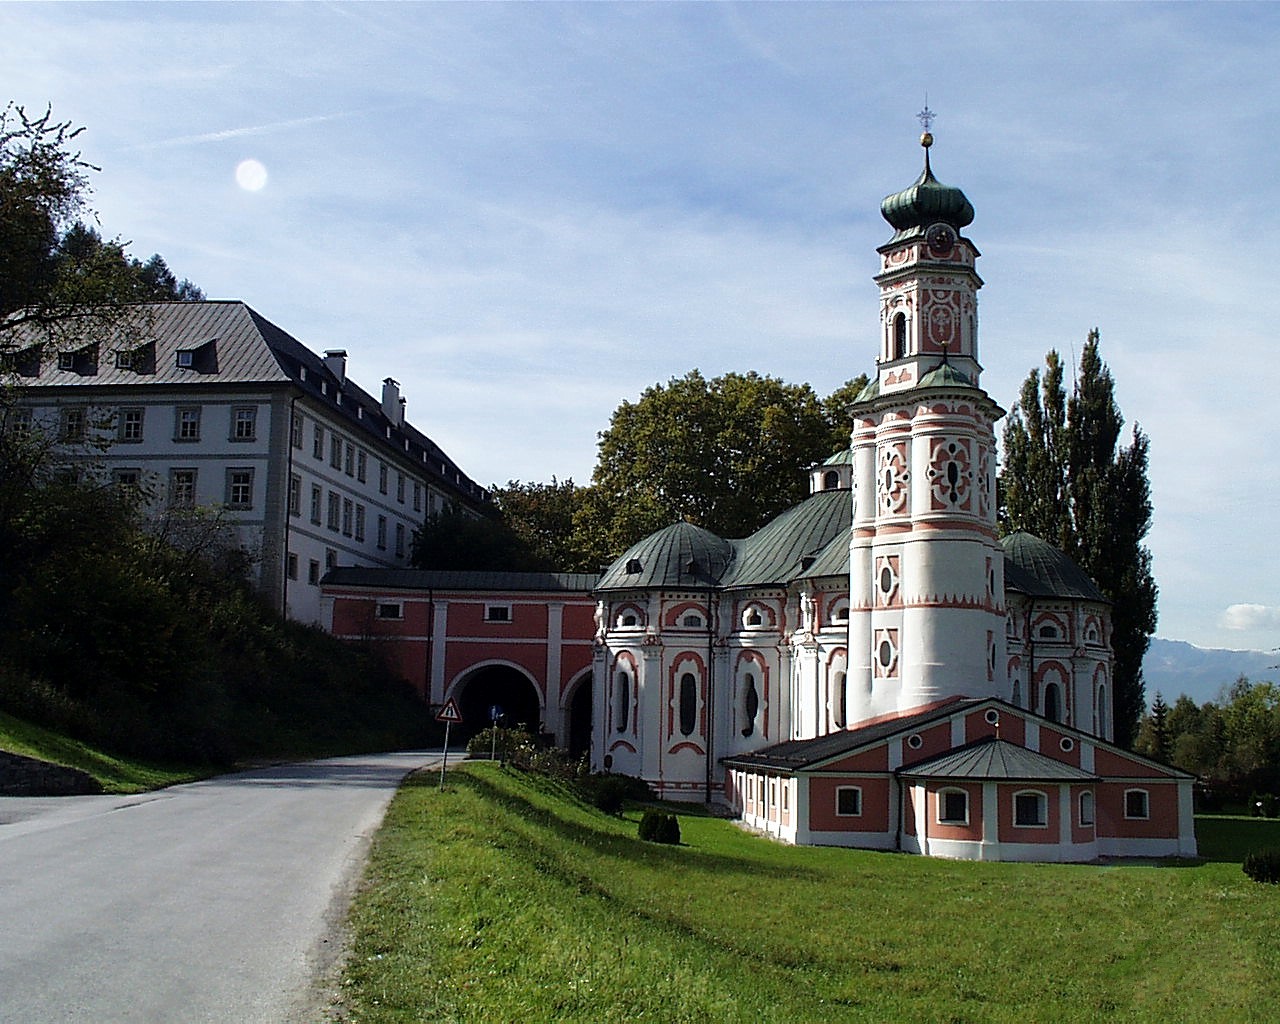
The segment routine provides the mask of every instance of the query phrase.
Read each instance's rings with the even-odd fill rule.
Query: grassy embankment
[[[1247,849],[1280,843],[1280,822],[1208,818],[1199,822],[1203,864],[1117,867],[961,863],[857,851],[787,847],[744,833],[727,821],[681,814],[682,847],[658,847],[636,840],[636,812],[615,820],[575,802],[553,783],[482,764],[469,764],[453,773],[444,793],[430,774],[410,780],[395,799],[375,846],[365,887],[353,910],[354,947],[343,983],[345,1019],[363,1022],[438,1021],[748,1021],[1039,1022],[1102,1021],[1273,1021],[1280,996],[1280,888],[1251,883],[1238,866]]]
[[[99,781],[107,793],[125,794],[145,791],[208,776],[214,769],[188,766],[162,765],[107,753],[87,743],[71,738],[0,712],[0,750],[32,757],[85,771]]]

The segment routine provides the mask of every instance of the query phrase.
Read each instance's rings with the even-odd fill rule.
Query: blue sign
[[[496,704],[491,706],[490,711],[490,717],[493,722],[497,722],[504,717],[504,713],[503,708],[499,705]]]

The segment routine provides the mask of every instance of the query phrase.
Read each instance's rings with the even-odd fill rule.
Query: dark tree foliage
[[[484,515],[477,515],[454,504],[448,504],[443,510],[428,517],[414,533],[411,552],[411,564],[416,568],[427,570],[482,571],[551,571],[557,568],[543,557],[521,536],[511,529],[496,512]]]
[[[599,568],[586,559],[575,530],[575,517],[584,503],[586,489],[578,486],[571,479],[560,481],[553,477],[550,483],[511,481],[504,487],[491,487],[494,503],[504,523],[526,546],[537,562],[560,572],[589,572]]]
[[[145,321],[136,303],[149,301],[204,298],[202,292],[188,280],[178,281],[158,254],[143,263],[126,255],[121,241],[106,242],[81,219],[88,211],[89,174],[97,169],[74,146],[83,129],[53,119],[50,109],[34,118],[22,107],[10,102],[0,114],[0,348],[6,334],[22,329],[25,337],[88,345],[107,328],[121,322]]]
[[[1005,531],[1025,530],[1061,548],[1091,576],[1112,605],[1112,645],[1115,657],[1113,688],[1115,738],[1121,745],[1132,746],[1145,700],[1141,665],[1156,625],[1157,587],[1151,572],[1151,556],[1144,543],[1152,518],[1148,472],[1148,438],[1135,425],[1129,445],[1120,445],[1124,421],[1114,398],[1114,380],[1099,353],[1099,336],[1096,329],[1089,334],[1070,396],[1063,387],[1063,368],[1057,352],[1048,352],[1043,378],[1033,369],[1009,418],[1003,436],[1004,457],[1000,475],[1001,525]]]

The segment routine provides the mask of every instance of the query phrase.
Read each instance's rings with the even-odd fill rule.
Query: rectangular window
[[[341,532],[346,536],[351,536],[353,532],[354,506],[351,499],[343,499],[342,506],[342,525]]]
[[[330,466],[335,469],[340,469],[342,464],[342,447],[343,443],[340,437],[335,433],[331,434],[330,447]]]
[[[78,442],[84,440],[86,432],[86,417],[84,408],[63,408],[61,418],[61,439],[65,442]]]
[[[137,468],[123,468],[114,470],[112,476],[113,482],[118,486],[124,488],[136,488],[141,486],[141,470]]]
[[[1125,791],[1125,818],[1130,819],[1149,819],[1149,796],[1147,791],[1134,789]]]
[[[336,550],[331,548],[325,548],[325,565],[326,571],[334,569],[337,565],[338,556]]]
[[[126,349],[122,350],[117,350],[114,355],[114,362],[115,368],[120,369],[130,370],[134,368],[134,354],[133,350]]]
[[[1047,825],[1047,799],[1045,794],[1037,792],[1024,792],[1015,794],[1014,799],[1014,825],[1020,827],[1043,827]]]
[[[176,365],[180,368],[190,368],[194,366],[194,350],[178,350],[176,354]]]
[[[308,583],[312,585],[318,585],[320,578],[320,564],[318,560],[310,559],[308,569]]]
[[[254,470],[249,468],[227,469],[226,505],[232,509],[248,509],[252,508]]]
[[[405,554],[405,527],[403,523],[397,523],[395,529],[395,555],[399,558],[403,558]]]
[[[355,506],[355,541],[363,542],[365,539],[366,509],[364,505],[357,503]]]
[[[950,789],[941,792],[938,796],[938,820],[940,824],[963,825],[968,825],[968,793],[962,790]]]
[[[317,459],[322,459],[324,454],[325,432],[323,426],[317,423],[313,429],[313,443],[312,447],[313,457]]]
[[[362,483],[366,482],[367,478],[367,453],[363,450],[357,451],[356,475],[358,480]]]
[[[402,504],[405,502],[405,474],[397,472],[397,483],[396,500]]]
[[[862,792],[860,787],[846,786],[836,788],[836,816],[862,816]]]
[[[118,425],[118,438],[121,442],[132,443],[142,442],[143,438],[144,408],[133,407],[120,409]]]
[[[298,580],[299,561],[297,554],[293,552],[289,552],[287,558],[287,571],[289,580]]]
[[[168,493],[170,507],[185,508],[194,507],[195,503],[197,473],[196,469],[171,469]]]
[[[323,499],[321,486],[316,485],[312,485],[311,492],[310,519],[313,524],[319,525],[322,520],[322,503]]]
[[[292,447],[301,450],[303,446],[304,423],[302,414],[295,412],[292,416],[291,424],[290,441]]]
[[[377,518],[376,545],[379,550],[385,550],[387,546],[387,528],[388,522],[386,516],[380,515]]]
[[[32,433],[34,420],[32,410],[28,408],[18,408],[9,410],[9,415],[12,419],[10,428],[16,437],[27,437]]]
[[[379,463],[379,492],[384,495],[388,493],[388,466],[384,463]]]
[[[58,369],[66,371],[73,370],[75,366],[75,352],[58,352]]]
[[[340,520],[341,498],[337,492],[330,491],[328,495],[328,500],[327,519],[326,524],[329,529],[335,531],[339,530]]]
[[[256,439],[256,418],[257,410],[255,406],[235,407],[232,414],[232,441],[252,441]]]
[[[413,507],[415,512],[422,512],[422,489],[421,485],[418,481],[414,481],[413,486]]]
[[[300,476],[293,474],[290,478],[290,482],[288,500],[288,513],[295,516],[300,515],[301,495],[302,480]]]
[[[198,441],[200,437],[200,430],[201,410],[199,406],[178,407],[175,411],[175,441],[188,442]]]
[[[349,476],[354,476],[355,468],[355,446],[348,442],[345,446],[344,473]]]
[[[396,620],[403,620],[403,606],[399,603],[377,603],[375,616],[379,619]]]
[[[487,604],[485,607],[485,621],[489,622],[504,623],[512,622],[512,607],[508,604]]]

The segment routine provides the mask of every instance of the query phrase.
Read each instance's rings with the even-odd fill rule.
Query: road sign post
[[[461,713],[455,700],[451,697],[436,715],[436,720],[444,723],[446,727],[444,746],[444,753],[442,762],[439,788],[443,791],[447,766],[450,727],[453,723],[462,721]]]
[[[490,707],[491,729],[491,761],[496,759],[496,740],[498,728],[498,724],[504,715],[504,711],[500,705],[495,704]]]

